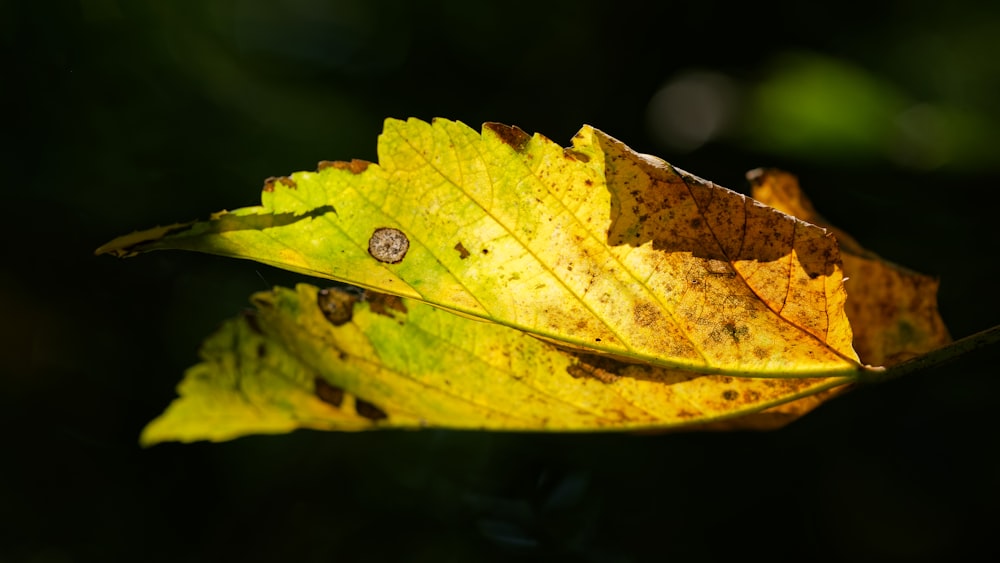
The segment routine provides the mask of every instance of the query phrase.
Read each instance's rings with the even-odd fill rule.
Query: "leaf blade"
[[[440,119],[430,124],[414,120],[388,120],[379,143],[379,164],[328,166],[316,172],[301,172],[267,185],[260,206],[225,213],[181,231],[157,232],[104,246],[100,251],[125,253],[162,248],[183,248],[245,258],[419,300],[459,314],[485,319],[572,347],[662,366],[736,375],[793,376],[856,374],[861,368],[851,346],[851,329],[843,310],[845,295],[836,244],[824,230],[756,204],[747,198],[636,152],[598,130],[584,126],[569,150],[511,127],[488,123],[480,134],[460,123]],[[381,228],[400,233],[409,245],[406,254],[383,262],[370,252],[371,240]]]
[[[572,353],[512,329],[458,317],[416,301],[385,301],[385,296],[371,296],[361,304],[349,299],[351,319],[331,322],[319,305],[321,291],[302,283],[294,289],[279,288],[253,296],[257,313],[230,321],[205,342],[201,363],[189,369],[178,389],[181,396],[142,432],[144,446],[165,441],[226,440],[245,435],[287,432],[297,428],[348,431],[395,428],[440,428],[530,431],[580,431],[665,430],[723,423],[737,429],[743,416],[787,403],[782,422],[790,421],[816,405],[797,405],[794,400],[851,383],[851,378],[801,379],[770,379],[705,376]],[[757,419],[748,418],[747,425],[757,427]]]

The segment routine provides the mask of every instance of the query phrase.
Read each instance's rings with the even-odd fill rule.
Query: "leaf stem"
[[[911,373],[947,363],[975,350],[1000,343],[1000,324],[962,338],[947,345],[922,355],[912,358],[888,368],[870,368],[861,378],[862,383],[872,383],[888,381]]]

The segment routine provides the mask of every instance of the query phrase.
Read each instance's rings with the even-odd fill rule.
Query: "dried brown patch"
[[[353,159],[349,162],[343,161],[320,161],[317,166],[317,171],[321,171],[328,168],[347,170],[354,174],[359,174],[365,171],[371,163],[367,161],[359,159]]]
[[[335,326],[340,326],[352,320],[353,307],[357,301],[357,297],[347,292],[334,288],[321,289],[317,293],[317,303],[324,316],[329,322]]]
[[[355,398],[355,409],[358,415],[373,421],[387,419],[388,415],[384,411],[368,401],[365,401],[359,398]]]
[[[531,137],[525,132],[518,127],[492,122],[488,122],[483,125],[484,129],[493,132],[501,141],[510,146],[517,152],[523,152],[527,144]]]
[[[455,250],[459,252],[459,257],[463,260],[467,258],[471,254],[464,246],[460,241],[454,247]]]
[[[364,294],[364,299],[369,303],[369,307],[372,312],[383,316],[394,317],[392,310],[405,315],[408,311],[401,297],[393,295],[366,290]]]
[[[261,189],[265,192],[273,192],[276,183],[279,183],[291,189],[297,189],[297,183],[289,177],[285,176],[273,176],[265,179],[263,188]]]
[[[320,400],[335,407],[339,408],[342,404],[344,396],[344,391],[340,388],[332,385],[322,378],[318,377],[314,379],[314,393]]]

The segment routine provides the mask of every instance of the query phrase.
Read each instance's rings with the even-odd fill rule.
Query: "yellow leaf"
[[[261,206],[223,212],[192,226],[129,235],[98,250],[123,255],[160,248],[183,248],[245,258],[418,300],[458,314],[515,328],[564,346],[646,364],[717,374],[779,377],[856,376],[863,370],[852,347],[852,331],[844,311],[845,291],[838,247],[828,232],[675,168],[656,158],[639,154],[604,133],[585,125],[566,150],[541,135],[530,136],[514,127],[488,123],[479,134],[461,123],[438,119],[431,124],[413,120],[387,120],[379,142],[379,163],[324,163],[317,172],[300,172],[266,182]]]
[[[436,427],[505,430],[658,430],[724,423],[729,427],[759,427],[789,420],[818,404],[817,400],[741,422],[739,416],[844,385],[851,378],[749,378],[701,375],[645,365],[626,364],[598,356],[570,352],[503,326],[468,320],[418,302],[367,292],[364,300],[338,289],[321,290],[303,283],[294,290],[280,288],[252,297],[258,312],[228,322],[202,346],[202,362],[189,370],[179,388],[180,397],[143,431],[142,442],[147,445],[163,441],[226,440],[245,434],[286,432],[296,428],[335,430]]]
[[[801,192],[796,177],[784,171],[758,169],[747,173],[753,187],[754,198],[769,206],[832,231],[840,244],[848,294],[845,310],[854,330],[853,346],[863,361],[873,365],[891,366],[949,344],[951,339],[937,308],[938,280],[886,261],[867,250],[846,233],[831,225],[817,213],[808,198]]]

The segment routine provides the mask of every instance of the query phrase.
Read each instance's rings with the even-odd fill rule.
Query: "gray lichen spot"
[[[406,235],[401,231],[394,228],[383,227],[375,229],[369,241],[368,248],[369,253],[375,258],[381,262],[393,264],[401,262],[405,256],[409,248],[410,244]]]

